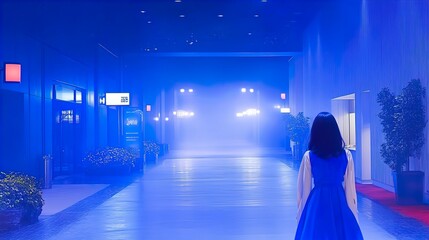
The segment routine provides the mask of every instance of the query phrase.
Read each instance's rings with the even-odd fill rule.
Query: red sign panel
[[[5,82],[15,82],[20,83],[21,81],[21,64],[15,64],[7,63],[9,64],[5,64]]]

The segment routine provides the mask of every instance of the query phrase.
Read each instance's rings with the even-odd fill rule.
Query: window
[[[76,89],[70,86],[60,85],[55,85],[54,87],[55,95],[54,95],[56,100],[67,101],[67,102],[82,103],[82,91]]]

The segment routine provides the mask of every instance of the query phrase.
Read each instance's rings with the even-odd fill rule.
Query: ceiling
[[[72,35],[76,40],[84,38],[93,40],[118,53],[177,52],[296,52],[301,50],[303,32],[308,24],[318,11],[332,0],[102,0],[32,0],[2,0],[3,4],[11,4],[1,13],[19,22],[21,27],[26,28],[36,34],[43,34],[44,38],[59,40],[66,35]],[[4,16],[4,22],[9,19]]]
[[[287,52],[300,50],[303,30],[310,20],[327,1],[318,0],[186,0],[158,0],[154,1],[143,1],[137,10],[141,11],[138,20],[140,28],[142,51],[238,51],[242,52],[267,51],[276,51]]]

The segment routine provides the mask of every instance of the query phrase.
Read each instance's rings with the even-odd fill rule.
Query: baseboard
[[[375,180],[372,180],[373,184],[374,185],[382,188],[386,190],[391,192],[395,192],[394,187],[395,186],[388,185],[384,183],[379,182]]]
[[[371,180],[364,180],[357,178],[356,177],[355,181],[360,184],[373,184],[373,181]]]

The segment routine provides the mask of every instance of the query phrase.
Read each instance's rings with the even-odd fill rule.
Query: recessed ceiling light
[[[149,24],[153,23],[151,21],[147,21],[148,25]]]
[[[180,0],[175,0],[176,4],[177,3],[183,2]]]
[[[267,2],[267,0],[261,0],[261,2]]]
[[[254,17],[257,18],[259,17],[259,14],[255,14]]]
[[[218,14],[219,19],[220,18],[224,17],[224,15],[222,14]]]
[[[184,18],[185,16],[186,15],[182,14],[178,16],[181,18]]]
[[[141,12],[143,15],[146,11],[145,10],[141,10]]]
[[[249,32],[248,34],[249,36],[252,35],[252,32]]]

